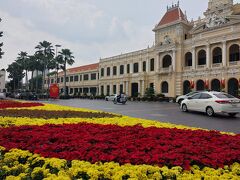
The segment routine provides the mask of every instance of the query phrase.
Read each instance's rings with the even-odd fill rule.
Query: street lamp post
[[[57,44],[55,46],[56,50],[55,48],[56,52],[55,50],[55,55],[57,66],[57,70],[55,78],[55,83],[59,84],[58,83],[58,76],[59,64],[57,60],[58,52],[58,48],[62,46]]]

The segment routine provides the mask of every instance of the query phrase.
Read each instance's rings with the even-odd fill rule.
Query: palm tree
[[[64,72],[64,96],[66,96],[66,66],[68,65],[72,65],[74,62],[74,56],[73,56],[71,51],[68,49],[62,49],[60,53],[59,58],[62,63],[61,69],[62,68]]]
[[[29,62],[29,58],[27,52],[25,52],[21,51],[18,55],[16,62],[21,66],[22,66],[22,69],[25,70],[25,77],[26,89],[28,89],[28,78]]]
[[[33,91],[34,84],[32,83],[34,83],[33,78],[34,71],[37,71],[39,67],[39,62],[38,64],[37,57],[35,55],[31,55],[30,57],[29,55],[29,71],[31,71],[31,81],[32,79],[31,84],[31,91]]]
[[[43,66],[43,75],[42,73],[43,77],[42,90],[44,90],[45,73],[49,66],[48,65],[53,58],[54,56],[54,51],[53,47],[51,43],[46,41],[42,41],[44,42],[39,42],[39,45],[38,45],[34,48],[37,49],[36,55],[37,53],[40,58],[41,63]]]

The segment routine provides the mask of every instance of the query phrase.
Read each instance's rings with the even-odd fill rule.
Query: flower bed
[[[39,118],[48,119],[53,118],[51,119],[66,118],[107,118],[107,117],[111,118],[116,117],[121,117],[119,116],[108,113],[100,112],[91,112],[73,111],[69,110],[61,111],[49,111],[39,110],[35,110],[21,109],[23,110],[15,109],[9,109],[7,110],[0,110],[0,116],[5,117],[20,117]]]
[[[0,109],[13,108],[17,108],[28,107],[43,106],[45,105],[41,103],[37,103],[23,102],[14,101],[6,100],[0,100]]]
[[[149,128],[144,128],[140,126],[122,127],[111,125],[81,124],[73,125],[55,125],[33,126],[24,126],[18,127],[0,128],[0,144],[4,144],[4,147],[8,150],[15,148],[21,149],[40,154],[44,157],[55,157],[68,160],[81,159],[92,163],[101,162],[109,162],[113,161],[122,164],[130,163],[134,165],[144,164],[161,166],[166,165],[170,167],[176,166],[180,166],[189,171],[190,165],[197,165],[202,167],[206,166],[215,168],[224,167],[224,165],[229,165],[240,160],[240,135],[235,136],[227,135],[223,135],[218,132],[206,131],[199,130],[195,131],[157,128],[153,127]]]
[[[0,117],[0,179],[44,179],[126,179],[130,178],[137,179],[202,179],[206,178],[219,179],[238,179],[240,175],[240,135],[236,135],[222,132],[202,130],[195,128],[171,124],[114,115],[108,116],[94,116],[92,119],[92,114],[99,114],[103,115],[105,113],[83,109],[73,108],[51,105],[46,105],[37,107],[30,107],[19,110],[14,109],[0,110],[6,117]],[[65,110],[68,114],[63,118]],[[40,112],[42,115],[33,115]],[[70,116],[71,113],[79,116]]]

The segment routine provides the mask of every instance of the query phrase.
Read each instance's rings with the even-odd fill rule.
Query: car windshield
[[[191,92],[185,95],[187,96],[191,96],[199,92]]]
[[[214,94],[214,96],[216,96],[218,98],[222,99],[235,98],[234,96],[228,94],[222,93],[218,94]]]

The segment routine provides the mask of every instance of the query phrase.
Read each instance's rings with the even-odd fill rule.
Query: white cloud
[[[152,27],[141,27],[143,28],[134,27],[133,23],[129,20],[124,21],[120,21],[117,17],[112,18],[112,23],[110,23],[108,28],[111,32],[111,38],[108,40],[100,42],[96,40],[94,40],[88,43],[71,41],[67,39],[60,38],[51,33],[34,28],[35,26],[33,22],[28,19],[24,19],[20,17],[16,17],[12,16],[8,13],[0,10],[1,17],[3,18],[3,22],[0,24],[3,28],[4,34],[3,42],[4,40],[4,48],[5,54],[0,62],[0,66],[5,68],[16,59],[17,55],[20,51],[26,51],[30,54],[34,54],[34,47],[41,41],[46,40],[55,44],[62,44],[64,48],[69,48],[74,53],[76,64],[75,62],[74,66],[98,62],[100,57],[105,57],[118,54],[127,52],[141,48],[146,47],[149,43],[153,37],[149,36],[149,30]],[[126,38],[120,38],[124,36]]]

